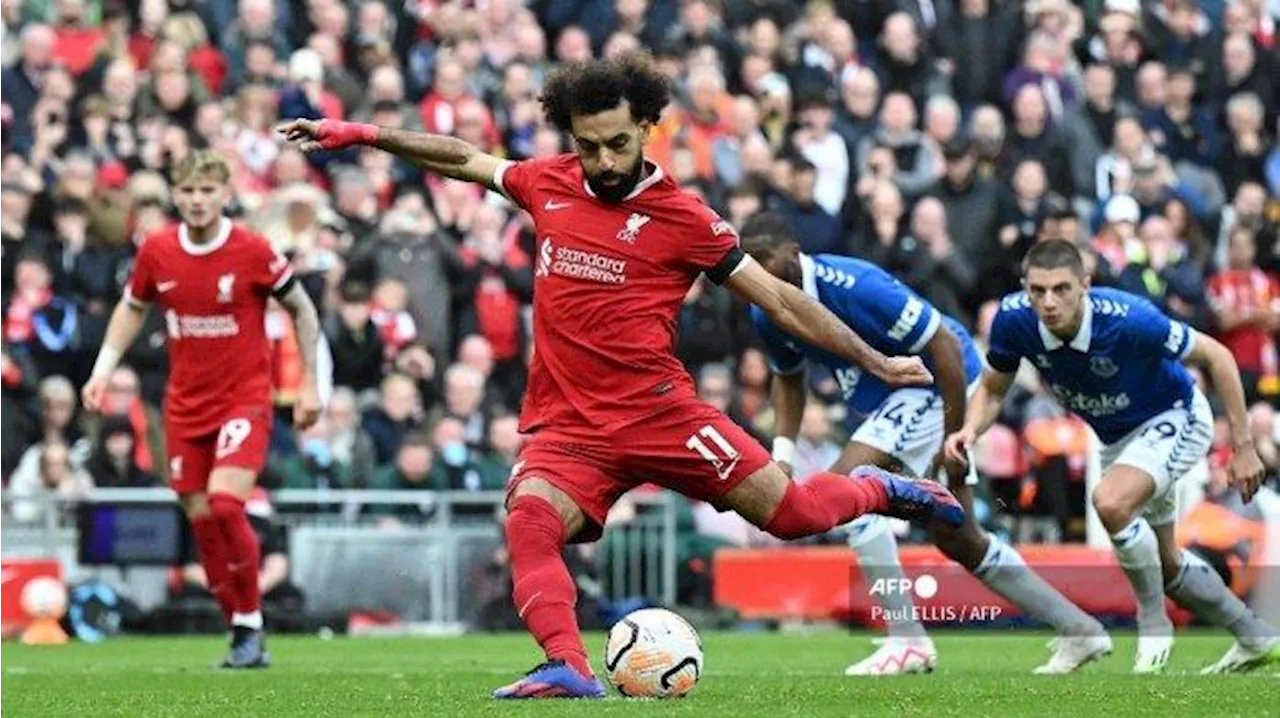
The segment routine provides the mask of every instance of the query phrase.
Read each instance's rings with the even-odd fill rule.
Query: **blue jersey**
[[[886,355],[919,355],[941,325],[947,326],[958,339],[965,365],[966,384],[975,381],[982,372],[982,359],[974,346],[970,335],[959,322],[941,313],[891,275],[873,264],[857,259],[833,255],[802,255],[800,259],[804,291],[832,312],[874,348]],[[839,356],[796,339],[778,328],[758,306],[750,307],[752,319],[766,345],[773,371],[781,375],[800,370],[807,359],[826,366],[832,371],[841,388],[843,399],[853,414],[866,415],[875,411],[895,388]],[[933,370],[932,359],[925,356],[925,364]]]
[[[1194,332],[1183,323],[1171,320],[1147,300],[1115,289],[1091,289],[1086,293],[1083,322],[1076,336],[1064,343],[1039,321],[1024,291],[1004,297],[993,322],[987,363],[1000,372],[1014,373],[1023,357],[1031,361],[1062,404],[1086,420],[1104,443],[1115,443],[1149,419],[1173,407],[1178,402],[1191,402],[1194,387],[1192,378],[1181,362],[1194,347]]]

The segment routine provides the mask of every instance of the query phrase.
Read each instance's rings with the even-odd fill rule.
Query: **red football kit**
[[[610,506],[630,488],[650,481],[711,504],[770,461],[769,453],[730,419],[697,397],[695,385],[673,352],[678,315],[687,291],[702,272],[719,284],[748,262],[734,228],[655,166],[622,203],[599,201],[587,185],[577,155],[569,154],[537,160],[502,163],[494,181],[509,198],[532,215],[537,237],[533,324],[534,353],[521,416],[521,431],[532,434],[514,467],[508,491],[525,478],[539,476],[570,495],[593,523],[574,539],[585,542],[599,537]]]
[[[180,493],[203,491],[214,466],[234,466],[259,471],[265,462],[271,431],[271,354],[265,327],[265,315],[269,296],[286,292],[294,278],[288,260],[274,251],[266,239],[223,217],[213,240],[199,245],[189,239],[186,225],[169,226],[148,236],[141,246],[127,291],[129,300],[136,304],[160,303],[167,327],[170,370],[164,409],[172,488]]]

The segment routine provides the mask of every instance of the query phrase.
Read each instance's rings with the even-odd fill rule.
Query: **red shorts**
[[[607,436],[588,438],[547,430],[538,431],[523,447],[507,487],[508,495],[523,479],[541,478],[568,494],[582,510],[589,522],[570,542],[590,542],[600,538],[609,509],[627,490],[651,482],[689,497],[714,504],[746,478],[771,462],[771,456],[752,436],[719,411],[698,400],[691,400]]]
[[[272,427],[272,413],[269,407],[246,407],[229,412],[220,429],[214,433],[194,436],[180,435],[171,429],[167,434],[166,441],[170,465],[170,487],[180,495],[206,491],[210,474],[218,467],[235,467],[260,472],[265,463],[269,447]]]

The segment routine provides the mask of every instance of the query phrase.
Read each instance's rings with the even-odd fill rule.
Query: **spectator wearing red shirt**
[[[522,304],[532,301],[533,279],[529,258],[519,246],[519,226],[514,221],[504,225],[503,212],[489,204],[477,207],[470,234],[458,252],[464,268],[455,287],[455,305],[458,309],[458,335],[479,334],[489,341],[500,373],[505,375],[520,363],[525,337],[522,319]]]
[[[1245,227],[1237,227],[1229,234],[1228,268],[1209,278],[1207,289],[1211,307],[1217,321],[1218,337],[1234,356],[1239,367],[1248,402],[1252,403],[1263,397],[1272,400],[1280,395],[1280,368],[1277,361],[1275,334],[1280,328],[1280,284],[1275,276],[1257,267],[1253,232]]]
[[[104,50],[107,38],[105,30],[100,26],[91,26],[85,20],[86,0],[57,0],[56,7],[57,17],[54,27],[56,41],[54,54],[73,75],[78,77],[87,71],[94,64],[100,51]]]

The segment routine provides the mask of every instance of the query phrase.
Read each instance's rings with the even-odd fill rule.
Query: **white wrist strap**
[[[772,458],[775,462],[792,464],[794,458],[796,445],[794,441],[785,437],[775,437],[772,446]]]
[[[122,357],[122,352],[114,348],[104,344],[99,353],[92,371],[92,375],[96,377],[105,377],[112,373],[117,367]]]

